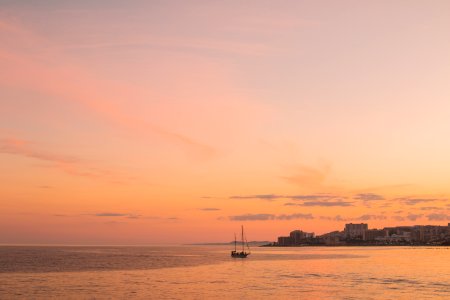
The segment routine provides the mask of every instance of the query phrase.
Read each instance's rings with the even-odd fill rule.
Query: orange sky
[[[450,55],[450,3],[446,1],[377,1],[372,3],[357,1],[285,1],[276,5],[267,1],[228,2],[188,1],[75,2],[71,1],[2,1],[0,9],[0,243],[113,244],[182,243],[208,241],[229,241],[243,223],[251,240],[271,240],[294,229],[323,233],[342,229],[347,222],[367,222],[371,228],[398,225],[429,224],[446,225],[450,220]]]

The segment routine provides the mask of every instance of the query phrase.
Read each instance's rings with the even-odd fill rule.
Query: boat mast
[[[234,233],[235,240],[234,241],[235,248],[234,250],[236,253],[237,249],[237,244],[236,237],[236,233]]]
[[[243,253],[245,249],[244,248],[244,238],[243,225],[241,225],[241,230],[242,244],[242,251]]]

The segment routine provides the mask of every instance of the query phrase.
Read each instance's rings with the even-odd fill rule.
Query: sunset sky
[[[272,240],[297,228],[318,234],[343,229],[346,222],[368,223],[370,228],[399,225],[429,224],[446,225],[450,220],[450,1],[67,1],[0,1],[0,244],[152,244],[230,241],[243,223],[250,240]]]

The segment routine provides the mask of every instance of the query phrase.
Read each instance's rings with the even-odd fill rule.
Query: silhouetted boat
[[[237,251],[237,246],[236,233],[235,236],[235,243],[234,241],[235,248],[232,252],[231,250],[231,257],[236,258],[246,258],[250,253],[248,243],[245,237],[244,236],[244,232],[242,224],[241,227],[241,237],[242,251]],[[246,245],[248,252],[245,251],[245,245]]]

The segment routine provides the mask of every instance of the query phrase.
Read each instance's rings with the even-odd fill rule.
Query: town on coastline
[[[289,236],[279,236],[277,242],[270,243],[263,246],[278,246],[282,247],[291,246],[371,246],[396,245],[430,245],[439,246],[441,245],[450,246],[450,222],[448,226],[426,225],[403,226],[391,227],[386,227],[382,229],[368,229],[368,224],[364,223],[356,224],[350,223],[345,225],[344,231],[335,231],[317,236],[313,233],[305,232],[301,230],[295,230],[290,232]]]

